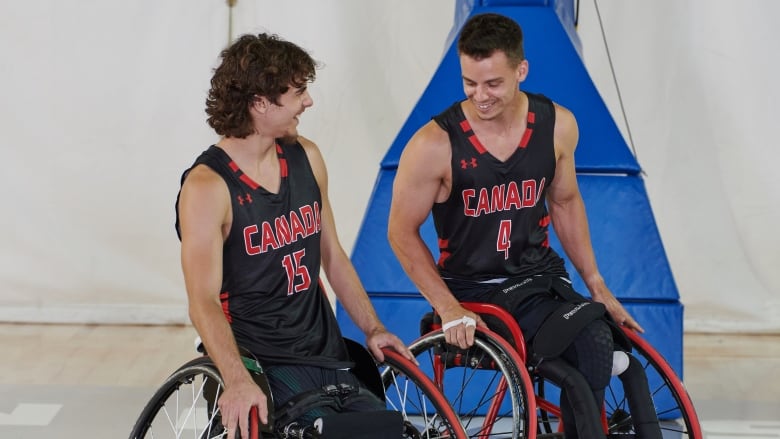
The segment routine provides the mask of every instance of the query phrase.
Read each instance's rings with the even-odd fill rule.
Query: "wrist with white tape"
[[[442,328],[445,332],[449,329],[455,326],[462,324],[467,327],[472,326],[476,326],[476,321],[474,318],[464,315],[462,318],[450,321],[443,324]]]

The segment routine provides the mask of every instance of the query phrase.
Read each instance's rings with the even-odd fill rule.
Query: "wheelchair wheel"
[[[649,388],[664,437],[665,438],[702,439],[702,433],[698,418],[689,395],[683,384],[672,368],[660,354],[638,335],[634,331],[624,330],[634,347],[632,354],[640,363],[644,369],[648,379]],[[631,429],[631,418],[621,381],[614,376],[606,393],[606,415],[609,431],[617,433]]]
[[[410,349],[416,357],[423,372],[432,377],[459,417],[469,437],[474,438],[535,438],[537,425],[533,388],[527,370],[514,349],[502,338],[490,330],[479,327],[476,333],[474,346],[464,350],[446,343],[444,334],[440,329],[424,335],[410,345]]]
[[[224,387],[224,383],[216,368],[209,358],[201,357],[186,363],[170,376],[155,393],[142,411],[131,432],[130,439],[152,438],[157,439],[188,437],[200,439],[222,438],[226,436],[218,416],[218,411],[214,410],[218,396]]]
[[[414,364],[393,350],[383,349],[385,360],[379,366],[382,383],[385,389],[385,399],[388,410],[395,410],[401,413],[404,419],[404,438],[423,439],[450,438],[467,439],[466,434],[458,417],[444,396],[429,378]]]
[[[221,424],[217,402],[225,385],[210,357],[200,357],[185,364],[169,377],[154,394],[142,411],[131,432],[130,439],[162,439],[173,438],[218,439],[227,436]],[[448,438],[463,439],[467,437],[455,412],[433,383],[412,363],[394,351],[386,349],[381,378],[385,389],[385,397],[389,409],[401,412],[405,421],[404,437],[422,439]],[[252,425],[252,439],[257,439],[259,433],[264,437],[275,437],[263,426]],[[311,431],[290,433],[290,437],[310,437]],[[380,376],[373,368],[373,372],[378,380]]]
[[[631,354],[639,363],[647,376],[649,390],[664,439],[702,439],[703,437],[698,418],[691,400],[683,384],[671,367],[659,353],[633,331],[623,329],[635,348]],[[635,433],[632,416],[624,390],[623,383],[619,377],[613,377],[605,392],[604,423],[611,437],[632,437]],[[539,417],[540,425],[539,430],[544,433],[552,433],[557,430],[560,410],[556,405],[547,401],[557,400],[559,393],[558,387],[548,381],[537,377],[537,402],[540,409]]]

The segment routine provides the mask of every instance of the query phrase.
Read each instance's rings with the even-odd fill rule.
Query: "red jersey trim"
[[[227,292],[222,292],[219,297],[222,305],[222,309],[225,316],[228,322],[228,323],[232,323],[232,316],[229,309],[229,293]]]
[[[523,149],[527,147],[528,144],[533,133],[533,129],[532,126],[535,122],[535,113],[529,111],[527,118],[527,126],[525,131],[518,146],[518,147]]]

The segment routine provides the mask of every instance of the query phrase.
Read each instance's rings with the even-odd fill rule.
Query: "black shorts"
[[[527,342],[531,340],[543,322],[562,302],[550,291],[536,294],[509,306],[496,291],[499,286],[499,283],[482,283],[450,279],[444,280],[457,299],[461,302],[469,302],[490,303],[498,305],[510,312],[518,323]]]

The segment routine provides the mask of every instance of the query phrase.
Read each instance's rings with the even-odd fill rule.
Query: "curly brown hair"
[[[206,103],[207,122],[219,135],[227,137],[245,138],[255,132],[249,110],[250,106],[259,95],[265,97],[275,104],[279,104],[277,99],[291,87],[300,88],[315,79],[317,64],[306,51],[293,43],[284,40],[276,35],[262,33],[257,35],[243,35],[221,52],[222,63],[215,69]]]

